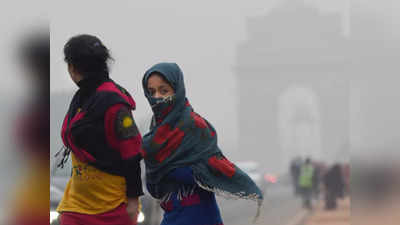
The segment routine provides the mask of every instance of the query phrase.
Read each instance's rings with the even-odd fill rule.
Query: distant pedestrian
[[[313,181],[314,171],[315,171],[313,166],[311,163],[311,159],[307,158],[304,163],[301,167],[299,179],[299,186],[301,190],[301,192],[303,203],[303,207],[304,207],[308,209],[312,209],[312,202],[311,202],[313,187]]]
[[[329,210],[338,208],[337,207],[337,198],[342,198],[344,195],[344,182],[341,168],[340,164],[336,164],[325,174],[324,179],[324,183],[326,192],[325,193],[325,208]]]
[[[290,164],[290,174],[291,174],[293,190],[295,195],[299,195],[300,193],[299,182],[298,182],[300,174],[300,170],[302,162],[302,159],[299,157],[297,157],[293,159]]]
[[[321,176],[322,167],[321,163],[315,162],[311,163],[313,164],[314,171],[313,178],[313,186],[312,190],[313,196],[315,199],[319,199],[320,193],[321,179],[322,181]]]

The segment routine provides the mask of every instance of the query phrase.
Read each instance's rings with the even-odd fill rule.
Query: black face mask
[[[159,119],[164,116],[166,116],[162,114],[167,110],[167,108],[172,106],[175,104],[176,96],[174,95],[166,97],[162,98],[158,98],[150,97],[149,100],[153,112],[157,120],[158,119]]]

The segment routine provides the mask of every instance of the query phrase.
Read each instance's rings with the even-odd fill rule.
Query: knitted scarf
[[[261,191],[249,176],[224,156],[217,144],[217,134],[215,129],[209,122],[194,111],[186,97],[184,84],[183,73],[177,64],[173,63],[159,63],[150,68],[145,74],[143,78],[142,83],[145,95],[151,105],[154,115],[155,123],[147,134],[143,138],[143,154],[146,166],[146,179],[147,185],[151,187],[150,193],[156,198],[161,199],[178,190],[183,185],[176,183],[170,179],[165,179],[168,173],[177,168],[184,167],[190,167],[193,172],[193,176],[197,184],[202,188],[228,198],[241,198],[255,200],[260,207],[263,199]],[[149,77],[154,73],[160,74],[168,81],[175,91],[174,95],[164,99],[157,98],[153,98],[147,90],[147,84]]]

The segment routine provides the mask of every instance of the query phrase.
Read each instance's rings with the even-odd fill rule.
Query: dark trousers
[[[312,188],[301,188],[301,192],[303,204],[303,208],[304,207],[308,209],[311,209],[312,208],[312,204],[311,200],[312,196]]]
[[[332,191],[327,191],[325,197],[325,209],[329,210],[336,209],[337,207],[337,195]]]

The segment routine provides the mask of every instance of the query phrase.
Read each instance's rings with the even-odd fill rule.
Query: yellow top
[[[57,209],[58,212],[75,212],[85,214],[97,214],[106,212],[114,209],[122,203],[127,203],[126,188],[126,181],[124,177],[113,175],[102,171],[92,166],[82,162],[77,159],[71,151],[72,165],[72,175],[65,189],[64,195]]]

